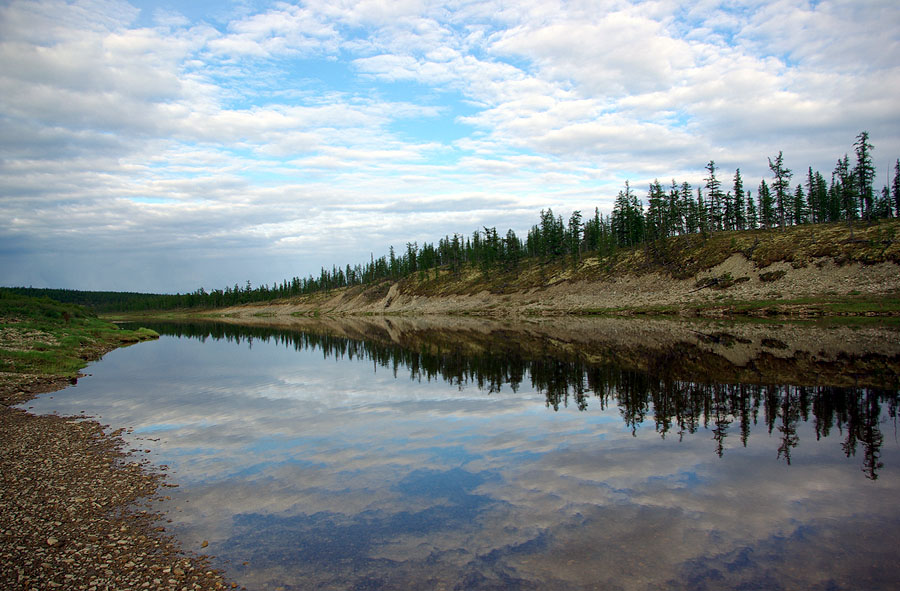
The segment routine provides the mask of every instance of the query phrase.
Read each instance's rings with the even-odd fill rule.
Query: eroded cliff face
[[[874,266],[856,265],[834,269],[830,272],[796,269],[786,270],[778,280],[763,282],[757,277],[724,287],[696,288],[701,279],[677,280],[657,274],[595,280],[566,280],[545,287],[499,293],[483,290],[472,293],[419,293],[414,285],[388,283],[350,288],[284,301],[224,309],[223,315],[251,316],[413,314],[501,316],[530,316],[601,313],[614,314],[661,314],[714,317],[731,315],[812,317],[831,314],[827,301],[844,297],[863,299],[867,296],[890,298],[900,292],[900,267],[890,262]],[[721,270],[738,266],[732,261],[714,269],[706,275],[713,278],[735,273]],[[822,301],[796,301],[822,297]],[[754,307],[745,305],[754,302],[762,304]],[[754,274],[747,271],[739,279]]]
[[[887,313],[896,314],[900,308],[900,243],[893,236],[900,232],[900,221],[857,227],[852,237],[846,225],[812,225],[776,231],[724,232],[705,238],[698,235],[678,237],[619,252],[604,259],[586,255],[578,261],[526,259],[513,268],[499,267],[485,271],[470,267],[454,272],[445,269],[421,271],[402,279],[332,290],[283,301],[226,310],[227,314],[333,314],[465,314],[499,316],[583,314],[589,313],[624,314],[635,313],[716,316],[733,314],[807,316],[832,315],[839,313],[881,313],[865,302],[890,301]],[[851,306],[837,310],[828,302],[863,301],[863,312],[854,312]]]

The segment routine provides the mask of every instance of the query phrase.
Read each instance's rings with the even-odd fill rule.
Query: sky
[[[782,151],[797,184],[810,166],[827,176],[863,130],[870,131],[878,190],[887,183],[900,152],[900,7],[896,0],[800,1],[511,1],[319,0],[304,2],[232,1],[0,0],[0,285],[169,293],[278,282],[333,266],[362,263],[410,243],[436,242],[442,237],[490,226],[524,235],[547,207],[565,218],[573,211],[608,213],[626,180],[642,196],[652,180],[703,183],[706,163],[714,159],[726,189],[739,166],[747,188],[771,177],[767,161]]]

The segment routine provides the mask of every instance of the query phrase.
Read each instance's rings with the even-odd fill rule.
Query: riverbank
[[[620,251],[605,258],[586,255],[578,261],[528,259],[514,268],[484,271],[470,266],[456,272],[445,270],[419,272],[400,279],[340,288],[284,299],[215,310],[214,314],[244,318],[255,316],[381,315],[562,316],[566,315],[720,317],[781,317],[804,318],[847,316],[900,317],[900,240],[900,220],[891,220],[878,224],[858,225],[851,231],[846,224],[826,224],[794,227],[783,230],[760,230],[677,237]]]
[[[165,533],[163,515],[154,511],[152,499],[164,495],[165,474],[154,472],[125,447],[119,433],[108,434],[98,422],[79,417],[37,416],[15,407],[40,394],[60,390],[77,378],[78,369],[114,348],[157,337],[152,331],[119,331],[115,326],[92,317],[76,306],[66,306],[47,301],[10,300],[0,301],[0,489],[0,586],[5,589],[68,589],[93,590],[150,589],[225,589],[225,578],[210,567],[208,557],[185,553],[174,538]]]

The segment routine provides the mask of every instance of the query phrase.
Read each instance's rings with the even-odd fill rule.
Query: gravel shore
[[[7,590],[28,590],[32,589],[115,590],[165,589],[181,591],[234,588],[235,584],[227,584],[222,574],[210,567],[208,557],[184,553],[176,540],[165,532],[165,518],[153,509],[153,500],[165,496],[165,474],[152,472],[125,451],[117,433],[107,434],[99,423],[74,417],[36,416],[12,406],[42,393],[58,390],[68,383],[63,379],[0,372],[0,588]]]

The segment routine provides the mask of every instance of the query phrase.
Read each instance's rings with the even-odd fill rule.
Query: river
[[[900,577],[900,452],[897,425],[900,342],[896,328],[868,325],[741,324],[601,319],[499,322],[462,318],[432,320],[375,318],[355,320],[297,319],[281,326],[190,323],[153,325],[162,338],[111,352],[72,387],[28,402],[33,412],[92,416],[113,430],[122,428],[134,454],[169,474],[168,483],[148,505],[165,513],[163,525],[193,551],[209,553],[228,578],[251,590],[332,589],[894,589]]]

